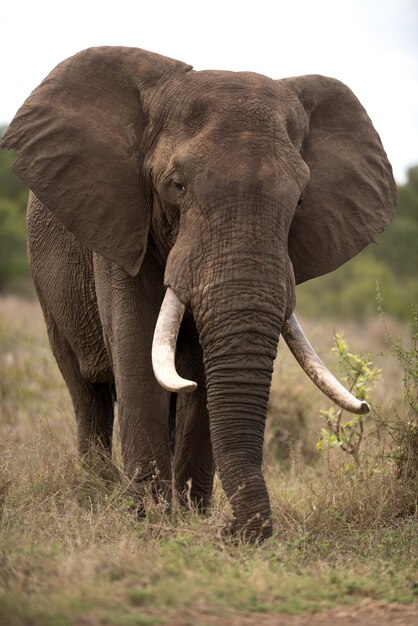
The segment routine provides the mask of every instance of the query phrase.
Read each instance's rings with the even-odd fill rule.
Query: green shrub
[[[320,410],[327,426],[321,429],[321,438],[317,444],[318,450],[323,450],[326,446],[337,447],[352,456],[356,464],[360,465],[360,448],[363,438],[366,415],[347,415],[343,409],[337,409],[333,406],[327,410]],[[381,370],[374,367],[369,356],[360,356],[349,351],[347,344],[342,333],[336,333],[334,341],[335,345],[331,351],[338,356],[339,369],[344,373],[344,377],[348,384],[349,389],[359,400],[369,400],[369,392],[381,375]]]
[[[387,338],[392,353],[397,360],[403,372],[403,380],[405,407],[403,416],[398,414],[395,426],[391,433],[396,446],[394,456],[396,463],[398,477],[410,483],[416,494],[416,502],[418,506],[418,309],[415,307],[410,325],[410,338],[406,345],[399,339],[393,337],[388,331]]]
[[[28,265],[26,247],[26,236],[25,213],[19,210],[14,202],[0,197],[0,291],[5,291],[22,282],[28,275]]]
[[[26,292],[28,288],[29,276],[26,247],[26,208],[28,191],[23,182],[11,171],[11,167],[16,157],[15,151],[0,150],[0,292],[13,291]],[[0,129],[0,137],[5,129]]]
[[[298,309],[305,315],[313,317],[329,317],[365,319],[377,314],[376,297],[376,291],[379,287],[387,314],[403,321],[408,319],[411,304],[418,301],[418,284],[415,273],[401,277],[386,263],[378,259],[373,252],[374,248],[370,247],[353,259],[334,272],[298,286],[296,292]]]

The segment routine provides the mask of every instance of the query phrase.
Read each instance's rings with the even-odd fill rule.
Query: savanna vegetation
[[[140,523],[133,517],[121,478],[122,469],[117,431],[113,469],[103,476],[99,467],[85,467],[77,461],[75,427],[69,396],[50,351],[39,306],[30,294],[25,245],[25,189],[8,169],[14,155],[0,152],[0,321],[0,624],[10,626],[56,626],[79,625],[139,626],[147,624],[299,624],[300,614],[328,610],[317,623],[342,623],[352,611],[361,616],[357,623],[389,625],[391,616],[408,625],[417,623],[418,577],[418,318],[411,302],[417,301],[418,167],[410,169],[407,183],[399,187],[399,217],[378,241],[336,273],[298,288],[298,309],[304,313],[303,324],[318,352],[356,394],[370,399],[373,412],[361,419],[336,411],[303,375],[284,345],[280,346],[271,392],[265,443],[265,471],[271,497],[275,528],[274,537],[258,548],[221,539],[221,530],[231,514],[220,484],[216,485],[212,510],[206,518],[175,508],[171,515],[150,500],[146,519]]]
[[[15,154],[2,150],[0,154],[0,293],[7,291],[26,293],[29,288],[28,267],[26,249],[26,215],[27,189],[20,180],[11,172],[10,167],[15,159]]]
[[[338,338],[338,355],[331,356],[332,340],[326,328],[306,319],[303,324],[333,370],[366,345],[377,355],[373,366],[363,356],[354,359],[347,369],[360,394],[368,394],[375,410],[364,418],[359,439],[359,425],[346,415],[340,416],[343,427],[335,436],[335,419],[330,416],[330,405],[306,378],[283,345],[279,352],[271,395],[265,445],[265,470],[270,491],[276,535],[259,548],[221,540],[221,529],[231,513],[220,485],[216,485],[213,507],[207,518],[176,509],[170,517],[160,505],[149,502],[147,519],[139,523],[130,511],[130,502],[122,489],[119,445],[116,441],[115,470],[104,478],[93,468],[88,469],[77,462],[75,428],[69,397],[49,349],[37,302],[7,297],[0,300],[0,387],[1,409],[0,432],[0,624],[17,626],[30,625],[104,624],[117,626],[151,624],[277,624],[279,613],[294,614],[283,623],[298,623],[298,614],[338,606],[369,603],[366,615],[376,604],[383,613],[372,618],[384,624],[384,607],[395,607],[408,624],[414,624],[418,613],[412,608],[418,593],[417,473],[418,453],[417,402],[417,323],[402,339],[385,341],[385,330],[379,321],[345,326],[345,339]],[[402,332],[398,324],[390,323],[393,338]]]

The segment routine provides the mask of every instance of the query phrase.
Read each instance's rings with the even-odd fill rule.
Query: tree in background
[[[10,151],[1,150],[0,155],[0,292],[4,293],[8,291],[26,292],[29,284],[29,277],[26,246],[26,208],[28,192],[26,187],[23,183],[11,170],[11,166],[17,155]],[[3,127],[0,131],[0,137],[5,130]]]
[[[398,187],[397,217],[392,225],[379,239],[380,246],[376,246],[375,255],[377,259],[390,265],[397,277],[408,277],[417,278],[418,268],[418,165],[409,169],[407,183]]]

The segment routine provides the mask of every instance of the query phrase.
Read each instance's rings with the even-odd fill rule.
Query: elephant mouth
[[[180,377],[175,367],[175,353],[177,338],[184,313],[185,307],[171,288],[167,288],[165,296],[156,325],[152,349],[152,361],[154,373],[161,386],[172,392],[190,392],[196,389],[197,383]],[[343,409],[355,414],[364,414],[370,412],[370,406],[366,401],[357,399],[340,383],[326,367],[316,353],[306,337],[295,315],[292,313],[282,326],[281,333],[293,355],[307,375],[322,392],[331,400]]]

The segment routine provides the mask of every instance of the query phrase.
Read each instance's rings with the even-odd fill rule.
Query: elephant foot
[[[159,518],[168,514],[171,512],[171,503],[166,500],[159,499],[157,503],[155,500],[150,500],[150,497],[139,498],[131,496],[128,500],[128,504],[127,505],[129,509],[135,516],[138,521],[143,521],[148,518],[152,518],[157,515]]]
[[[267,519],[262,522],[260,517],[256,515],[256,516],[241,527],[236,519],[232,519],[223,526],[220,533],[223,541],[230,542],[231,540],[235,543],[248,543],[257,545],[263,542],[272,536],[272,526],[271,519]]]
[[[108,453],[103,451],[101,448],[94,448],[80,456],[80,463],[84,470],[104,481],[106,485],[112,485],[121,481],[121,477],[119,470]]]
[[[195,490],[192,487],[191,481],[189,480],[185,489],[176,489],[176,496],[179,506],[186,511],[194,511],[204,516],[208,514],[210,510],[211,493]]]
[[[223,541],[228,542],[235,541],[238,537],[238,528],[236,519],[231,519],[223,525],[220,531],[220,537]]]
[[[172,498],[172,490],[171,483],[167,481],[157,480],[130,481],[125,476],[125,487],[124,491],[129,499],[129,507],[136,516],[138,520],[143,520],[147,517],[156,513],[159,515],[165,515],[171,510]]]

